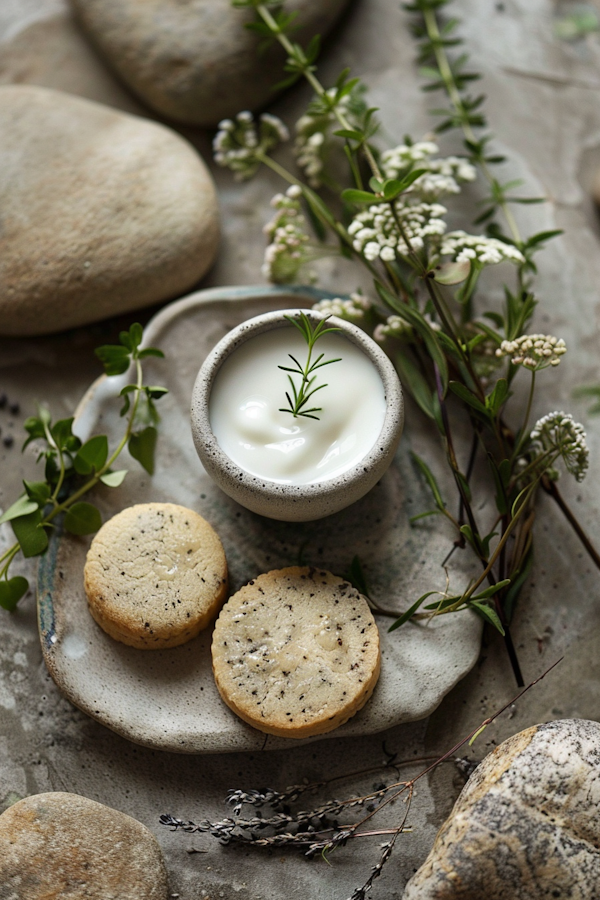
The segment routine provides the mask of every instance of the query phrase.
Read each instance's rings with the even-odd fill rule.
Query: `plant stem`
[[[600,555],[593,545],[582,527],[573,513],[564,500],[555,483],[544,474],[541,481],[542,487],[555,501],[580,540],[588,554],[598,569],[600,569]]]
[[[292,60],[297,61],[297,55],[294,46],[280,29],[277,23],[266,6],[260,4],[255,8],[273,34]],[[302,73],[317,95],[321,98],[326,97],[327,93],[325,89],[309,67],[302,69]],[[380,179],[382,174],[366,141],[361,145],[374,176]],[[331,106],[332,111],[343,130],[353,130],[352,126],[336,105]]]
[[[440,74],[444,83],[447,94],[460,120],[463,133],[466,139],[472,143],[476,143],[476,137],[470,124],[456,83],[448,57],[444,48],[436,14],[433,9],[424,9],[423,14],[427,34],[432,45]],[[518,245],[522,243],[520,233],[512,212],[504,199],[500,198],[498,205],[502,210],[513,239]],[[485,160],[481,159],[479,163],[482,173],[492,188],[496,184],[496,180],[492,174]]]

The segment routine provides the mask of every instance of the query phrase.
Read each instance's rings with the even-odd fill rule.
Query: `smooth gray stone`
[[[168,890],[167,875],[160,848],[156,839],[144,825],[119,811],[72,793],[52,792],[26,797],[7,809],[0,817],[0,900],[48,900],[61,897],[70,900],[166,900]]]
[[[600,894],[600,722],[577,719],[552,722],[527,729],[505,741],[478,766],[460,795],[450,816],[439,831],[431,853],[406,887],[403,900],[541,900],[548,897],[563,900],[595,900]]]
[[[254,19],[254,11],[234,8],[229,0],[190,0],[184,3],[173,0],[70,0],[78,19],[94,43],[124,82],[150,106],[163,115],[180,122],[209,127],[243,109],[255,110],[273,98],[273,86],[283,79],[284,52],[275,45],[259,55],[258,46],[262,38],[244,28],[244,24]],[[292,0],[286,6],[286,12],[298,11],[299,30],[292,38],[302,44],[316,33],[326,34],[345,6],[348,0]]]
[[[196,151],[183,139],[165,127],[68,94],[30,86],[0,87],[0,207],[2,211],[2,257],[0,261],[0,334],[23,336],[59,331],[176,297],[197,283],[214,261],[219,237],[218,205],[212,178]]]

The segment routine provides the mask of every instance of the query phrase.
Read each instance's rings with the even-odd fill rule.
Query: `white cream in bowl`
[[[191,404],[191,425],[196,451],[206,471],[229,496],[247,508],[262,515],[284,521],[310,521],[338,512],[363,496],[377,483],[392,461],[403,429],[404,413],[402,391],[395,369],[380,347],[359,328],[333,316],[327,323],[341,332],[322,336],[314,345],[313,360],[323,352],[323,361],[340,357],[340,361],[316,369],[316,385],[326,385],[310,398],[306,408],[319,407],[316,420],[280,411],[288,406],[286,391],[292,395],[288,377],[278,366],[293,366],[290,353],[305,367],[309,345],[286,317],[298,315],[298,310],[281,310],[259,316],[236,327],[220,341],[206,359],[197,376]],[[305,311],[314,326],[324,318],[319,312]],[[299,389],[302,376],[291,375]]]
[[[340,334],[327,334],[318,340],[313,350],[313,358],[323,353],[323,360],[340,359],[316,370],[316,385],[324,385],[308,401],[307,408],[322,407],[312,418],[280,411],[289,406],[285,392],[292,393],[287,374],[277,366],[291,366],[290,353],[304,366],[307,355],[307,345],[299,331],[291,325],[250,338],[224,362],[216,376],[209,401],[210,425],[220,447],[231,459],[247,472],[281,484],[310,485],[336,477],[359,463],[375,444],[381,431],[386,411],[386,401],[381,377],[373,364],[360,348]],[[291,375],[298,387],[301,381],[300,375]]]

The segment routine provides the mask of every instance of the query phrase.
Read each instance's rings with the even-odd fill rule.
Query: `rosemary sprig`
[[[128,474],[126,469],[116,470],[112,468],[127,445],[130,454],[151,475],[154,470],[154,455],[159,417],[154,403],[167,393],[166,387],[143,384],[142,360],[150,356],[163,357],[163,352],[155,348],[140,348],[143,332],[141,325],[135,322],[128,331],[121,332],[118,345],[105,345],[95,351],[108,376],[124,374],[133,364],[136,380],[122,388],[120,394],[124,399],[120,416],[127,417],[123,436],[111,453],[106,434],[95,435],[83,443],[73,432],[74,417],[53,422],[49,410],[41,405],[38,414],[27,419],[23,425],[28,435],[23,450],[33,441],[40,446],[37,462],[44,462],[44,479],[36,482],[23,481],[25,492],[0,516],[0,524],[10,521],[17,541],[0,555],[0,607],[12,612],[28,590],[29,584],[26,578],[19,576],[9,577],[10,566],[20,553],[26,558],[42,555],[48,547],[48,532],[57,517],[64,514],[64,529],[74,535],[92,534],[101,527],[102,521],[97,507],[81,498],[99,484],[116,489]]]
[[[288,321],[299,330],[307,344],[308,348],[307,358],[304,366],[291,354],[287,354],[294,363],[294,367],[278,366],[279,369],[288,373],[288,379],[291,386],[292,396],[287,391],[288,408],[279,408],[279,411],[292,414],[295,418],[299,416],[319,420],[319,416],[314,414],[322,411],[322,407],[315,407],[305,408],[311,397],[320,390],[325,388],[327,384],[314,385],[317,377],[315,373],[317,369],[330,364],[341,361],[341,358],[323,360],[324,352],[313,360],[312,355],[315,344],[323,335],[342,331],[337,327],[327,327],[328,317],[322,318],[315,327],[303,311],[297,317],[285,316]],[[291,375],[299,375],[301,379],[298,388]]]

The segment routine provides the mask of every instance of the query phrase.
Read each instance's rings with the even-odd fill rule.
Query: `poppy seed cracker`
[[[263,574],[239,590],[224,606],[215,625],[212,647],[213,671],[218,689],[225,703],[242,719],[263,732],[293,738],[302,738],[331,731],[348,720],[365,704],[373,692],[380,670],[379,633],[367,601],[350,583],[321,569],[292,567]]]
[[[131,506],[107,521],[96,535],[88,552],[84,572],[84,581],[90,612],[101,628],[118,641],[140,649],[163,649],[177,646],[193,638],[212,621],[222,604],[227,592],[227,566],[223,547],[213,528],[194,511],[169,503],[150,503]]]

